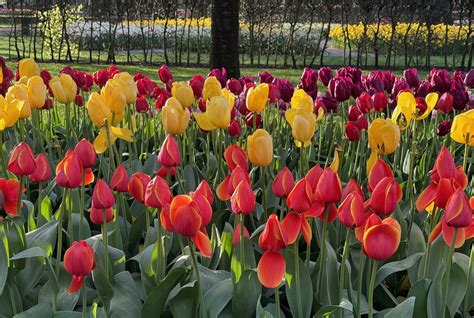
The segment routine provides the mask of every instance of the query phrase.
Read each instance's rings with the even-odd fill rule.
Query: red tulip
[[[472,214],[471,225],[465,227],[457,228],[453,226],[449,226],[446,218],[442,218],[442,219],[436,226],[430,234],[428,239],[428,243],[432,242],[441,234],[443,235],[443,239],[446,245],[451,246],[453,245],[454,233],[457,229],[456,241],[454,243],[455,248],[459,248],[464,245],[465,241],[474,237],[474,214]]]
[[[310,186],[312,193],[316,192],[317,185],[321,176],[323,172],[323,169],[318,165],[320,164],[317,164],[311,168],[307,173],[304,179],[307,181]]]
[[[376,260],[386,260],[393,256],[399,246],[401,235],[401,231],[399,223],[394,218],[387,218],[382,221],[379,217],[377,221],[374,225],[365,228],[365,231],[363,237],[363,252],[370,258]]]
[[[348,117],[349,121],[353,121],[357,120],[358,117],[363,114],[359,108],[360,107],[354,106],[356,105],[351,105],[348,110]]]
[[[235,189],[241,181],[247,181],[250,185],[250,179],[247,171],[239,166],[237,166],[218,186],[216,190],[216,194],[221,201],[225,201],[230,199]]]
[[[284,167],[277,175],[274,180],[272,184],[272,190],[275,195],[280,198],[284,198],[288,197],[288,196],[294,187],[295,185],[295,181],[293,176],[290,170],[286,167]]]
[[[145,199],[145,194],[147,186],[150,181],[150,176],[146,174],[141,172],[137,172],[132,175],[129,180],[128,185],[128,191],[135,199],[141,203],[144,203]]]
[[[165,84],[167,84],[173,81],[173,76],[167,65],[163,64],[158,70],[158,75],[161,81]]]
[[[364,199],[364,194],[360,186],[354,179],[350,179],[343,191],[342,196],[342,200],[344,200],[350,193],[355,192],[358,194]]]
[[[36,165],[34,156],[32,151],[29,145],[24,142],[20,142],[12,151],[9,158],[8,163],[8,170],[14,174],[18,176],[31,175],[36,169]]]
[[[302,219],[305,219],[304,215],[301,215],[293,212],[289,212],[282,221],[281,224],[281,230],[285,238],[288,245],[294,243],[297,239],[300,232],[301,228]]]
[[[184,236],[193,237],[197,235],[197,233],[201,227],[201,216],[197,205],[190,196],[186,195],[178,195],[173,198],[170,207],[170,220],[173,227],[176,232]]]
[[[87,139],[83,138],[76,146],[74,150],[74,151],[81,161],[84,168],[92,168],[94,165],[96,161],[96,153],[94,147]]]
[[[375,93],[372,97],[373,102],[373,106],[375,110],[376,111],[381,112],[385,110],[389,102],[388,97],[385,93],[381,92],[377,93]]]
[[[75,97],[75,101],[74,99],[75,105],[79,106],[83,106],[84,104],[84,100],[82,95],[78,94]]]
[[[248,171],[248,159],[247,155],[244,150],[240,147],[236,145],[230,144],[224,152],[224,157],[230,170],[234,170],[237,166],[239,166],[245,170]]]
[[[286,202],[289,209],[301,213],[303,213],[311,209],[313,201],[312,198],[312,193],[310,185],[305,179],[300,179],[296,184],[289,194]]]
[[[170,204],[172,199],[171,191],[165,179],[159,176],[155,176],[147,185],[145,194],[145,198],[144,202],[147,207],[152,207],[160,209],[162,208],[164,204]]]
[[[342,202],[338,209],[338,215],[339,219],[345,226],[350,227],[357,227],[362,226],[365,222],[369,214],[365,212],[363,197],[357,192],[350,192],[345,198]]]
[[[210,222],[212,218],[212,208],[210,204],[205,195],[203,195],[200,193],[195,191],[189,194],[198,208],[201,218],[201,230],[205,232],[205,226],[207,226]]]
[[[436,105],[436,109],[446,114],[448,114],[452,112],[453,108],[453,96],[448,92],[444,92],[446,93],[442,94],[438,101]]]
[[[356,98],[356,104],[360,111],[365,114],[370,112],[373,108],[373,102],[371,96],[367,92],[363,92],[360,96]]]
[[[95,208],[93,205],[90,210],[90,218],[92,223],[95,224],[99,224],[99,225],[104,223],[103,215],[104,211],[104,209]],[[111,222],[114,218],[113,208],[108,208],[106,209],[105,210],[106,214],[106,218],[105,222],[107,223]]]
[[[349,141],[355,141],[359,140],[360,136],[360,130],[358,126],[355,122],[349,121],[345,123],[345,135]]]
[[[446,219],[448,225],[454,227],[459,228],[463,228],[471,225],[472,221],[472,216],[473,212],[468,200],[467,196],[463,190],[458,189],[451,195],[446,205],[444,218]]]
[[[375,213],[383,215],[388,215],[392,213],[396,208],[402,197],[402,191],[400,186],[394,179],[389,177],[386,177],[380,181],[374,189],[372,193],[372,197],[370,199],[370,207]]]
[[[29,175],[30,180],[34,182],[43,182],[47,181],[51,178],[52,174],[48,159],[44,153],[40,153],[35,159],[36,169],[33,173]]]
[[[340,200],[342,196],[342,186],[338,174],[329,168],[325,168],[322,173],[317,185],[316,192],[318,198],[325,203],[334,203]]]
[[[8,215],[12,216],[16,216],[18,212],[17,209],[17,204],[19,192],[19,180],[13,179],[8,180],[0,177],[0,209],[3,209]]]
[[[107,184],[103,179],[99,179],[95,185],[93,192],[92,199],[92,205],[94,208],[101,209],[107,209],[112,207],[115,203],[115,199],[113,194],[110,188]]]
[[[231,208],[234,213],[239,214],[248,214],[252,213],[255,209],[255,195],[251,187],[250,183],[244,180],[239,183],[231,197]]]
[[[242,224],[238,223],[234,231],[233,237],[232,240],[232,245],[235,246],[239,244],[240,242],[240,237],[241,225]],[[248,240],[250,238],[249,233],[246,227],[244,225],[244,238],[245,236]]]
[[[282,231],[280,223],[276,215],[275,214],[271,214],[266,223],[264,229],[259,238],[259,245],[262,250],[271,250],[269,251],[277,252],[281,249],[285,248],[287,245],[286,237],[284,237]]]
[[[114,191],[121,192],[128,192],[128,186],[129,180],[127,171],[124,165],[120,164],[117,168],[112,177],[110,182],[110,186]]]
[[[69,293],[73,293],[78,291],[82,286],[82,282],[83,278],[89,275],[96,265],[95,261],[94,252],[91,246],[85,241],[75,241],[70,248],[67,249],[64,256],[64,265],[67,272],[73,275],[72,281],[68,289]]]
[[[232,78],[228,80],[227,81],[227,86],[226,84],[227,89],[233,93],[233,94],[238,95],[242,92],[242,86],[239,81],[238,79]]]
[[[207,181],[204,178],[198,186],[194,192],[203,196],[206,198],[210,205],[212,205],[214,201],[214,196],[212,191]]]
[[[135,102],[135,110],[139,113],[145,113],[149,111],[150,109],[147,99],[143,96],[138,96]]]
[[[231,120],[230,124],[228,128],[228,132],[231,137],[239,137],[241,134],[241,125],[239,121],[237,120]]]
[[[372,192],[376,186],[380,181],[386,177],[393,178],[393,173],[391,168],[386,162],[379,158],[375,161],[375,162],[371,169],[369,173],[368,179],[368,183],[367,185],[369,192]]]
[[[68,188],[73,189],[79,187],[82,183],[82,176],[84,169],[81,162],[79,158],[72,150],[68,150],[64,158],[60,161],[56,167],[56,176],[55,180],[58,185]],[[94,176],[91,169],[87,167],[85,175],[84,185],[88,185],[94,181]]]
[[[176,174],[177,170],[176,167],[172,167],[168,168],[163,166],[156,171],[154,172],[158,175],[163,178],[172,177]]]
[[[157,158],[158,162],[161,166],[169,167],[173,167],[178,166],[181,162],[181,156],[178,144],[177,143],[171,134],[168,134],[162,146]]]
[[[448,120],[445,120],[440,122],[437,128],[437,135],[442,137],[443,136],[447,135],[450,132],[452,124],[452,121]]]
[[[275,288],[280,285],[286,271],[286,264],[285,259],[282,254],[278,252],[266,251],[261,258],[258,264],[257,271],[258,277],[261,284],[267,288]]]

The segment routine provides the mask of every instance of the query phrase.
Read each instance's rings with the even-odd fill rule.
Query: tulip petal
[[[304,215],[301,215],[301,231],[304,239],[306,243],[307,244],[309,245],[311,241],[312,237],[312,229],[307,219]]]
[[[294,213],[290,213],[282,220],[281,225],[282,234],[285,238],[285,241],[289,244],[293,244],[296,240],[298,237],[300,231],[301,225],[301,218],[298,214]]]
[[[112,126],[110,128],[112,133],[117,137],[121,139],[126,141],[131,142],[133,141],[133,135],[131,131],[125,128],[120,128]]]
[[[222,201],[226,201],[230,199],[231,198],[231,194],[229,194],[227,190],[229,186],[231,178],[231,175],[227,175],[225,179],[219,184],[216,190],[217,197]]]
[[[198,231],[196,235],[192,239],[196,246],[204,257],[210,258],[212,255],[212,250],[210,240],[208,236],[204,233],[202,231]]]
[[[71,294],[72,294],[80,290],[82,286],[83,277],[79,276],[73,275],[72,280],[69,287],[68,288],[68,293]]]
[[[278,287],[281,283],[283,279],[286,270],[286,266],[285,259],[279,252],[266,251],[263,255],[258,264],[257,271],[258,277],[261,284],[267,288],[274,288]]]
[[[416,201],[416,208],[418,212],[424,211],[431,203],[435,200],[437,187],[434,183],[430,183],[423,191],[419,196]]]
[[[443,218],[442,224],[442,228],[443,238],[447,246],[452,246],[454,237],[454,233],[456,229],[455,227],[449,226],[445,220]],[[464,228],[457,228],[457,233],[456,237],[455,248],[459,248],[464,244],[465,240],[465,232]]]
[[[384,223],[382,224],[376,225],[369,228],[365,231],[363,239],[363,249],[365,254],[372,259],[377,260],[385,260],[393,256],[397,249],[400,242],[400,237],[401,235],[399,229],[391,224]]]
[[[205,113],[200,113],[194,112],[193,115],[197,122],[199,127],[203,130],[207,131],[211,131],[217,129],[217,127],[213,125]]]

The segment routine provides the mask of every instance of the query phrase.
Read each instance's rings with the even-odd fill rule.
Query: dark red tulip
[[[360,136],[360,130],[356,123],[351,121],[347,121],[345,125],[345,135],[348,139],[350,141],[355,141],[359,140]]]
[[[161,81],[165,84],[167,84],[173,81],[173,76],[167,65],[164,64],[160,66],[160,67],[158,70],[158,75]]]
[[[241,134],[241,126],[240,121],[236,120],[232,120],[228,128],[228,132],[231,137],[239,137]]]
[[[383,92],[378,92],[380,93],[375,93],[372,97],[374,110],[380,112],[385,111],[389,101],[388,98],[388,96]]]
[[[234,78],[232,78],[227,81],[226,86],[229,91],[236,95],[239,95],[242,91],[242,86],[239,80]]]
[[[70,248],[67,249],[64,256],[64,266],[66,270],[69,274],[73,275],[72,281],[68,289],[69,293],[73,293],[78,291],[82,287],[82,283],[83,279],[89,275],[96,266],[94,252],[91,246],[85,241],[75,241]]]
[[[452,121],[448,120],[443,120],[445,121],[440,122],[437,128],[437,135],[440,136],[444,136],[450,133],[451,128],[452,124]]]
[[[331,68],[329,67],[323,67],[319,70],[318,75],[319,80],[323,83],[323,85],[327,87],[329,84],[330,79],[333,77],[333,72]]]
[[[417,69],[415,68],[411,68],[413,69],[406,69],[404,72],[404,77],[408,84],[413,88],[418,88],[420,81],[418,75]]]
[[[92,206],[98,209],[107,209],[112,207],[115,203],[115,198],[110,188],[104,180],[100,179],[99,179],[95,185],[94,188],[92,198]]]
[[[83,138],[82,140],[78,142],[74,149],[74,152],[78,157],[82,164],[84,168],[92,168],[95,164],[97,156],[94,147],[87,139]]]
[[[451,113],[453,109],[453,97],[449,92],[445,92],[439,99],[436,105],[436,109],[446,114]]]

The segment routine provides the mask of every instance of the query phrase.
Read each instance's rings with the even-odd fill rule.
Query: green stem
[[[243,275],[243,273],[245,270],[245,251],[244,232],[244,214],[241,214],[240,219],[240,253],[241,271],[241,275]]]
[[[409,173],[407,187],[407,195],[409,196],[411,209],[410,208],[411,218],[408,228],[408,232],[410,236],[412,224],[414,223],[415,219],[416,212],[415,211],[415,198],[413,184],[413,175],[415,156],[416,149],[417,145],[416,138],[416,126],[417,120],[413,120],[413,135],[412,146],[410,152]]]
[[[279,287],[277,287],[273,290],[275,290],[275,294],[276,310],[276,317],[279,318],[280,318],[280,300],[279,291]]]
[[[195,271],[197,286],[199,293],[199,299],[200,307],[199,305],[200,314],[201,318],[207,318],[207,313],[205,305],[202,291],[201,286],[201,284],[199,272],[197,260],[196,256],[194,242],[193,244],[191,240],[190,243],[190,247],[193,265]]]
[[[298,241],[297,241],[293,244],[294,248],[294,259],[295,273],[295,277],[297,305],[299,317],[303,317],[302,303],[301,301],[302,299],[300,285],[300,277],[299,262]]]
[[[82,314],[83,318],[86,318],[87,316],[87,298],[86,281],[86,277],[84,277],[82,283]]]
[[[9,294],[12,307],[12,311],[15,316],[18,313],[17,308],[15,297],[15,295],[10,283],[8,283]]]
[[[85,205],[85,184],[84,186],[85,180],[85,176],[86,172],[84,169],[82,175],[81,192],[81,196],[80,201],[81,199],[80,214],[79,234],[78,240],[82,240],[83,228],[84,211]]]
[[[467,141],[469,140],[469,134],[468,132],[465,145],[464,149],[463,164],[463,171],[466,172],[467,164],[468,154],[469,150],[469,146]]]
[[[21,215],[22,196],[22,189],[24,176],[22,174],[19,178],[19,186],[17,202],[17,211],[18,215]]]
[[[343,253],[342,257],[340,270],[339,287],[339,302],[341,302],[343,297],[343,293],[345,281],[346,273],[346,265],[345,265],[348,258],[350,246],[350,239],[351,229],[349,228],[346,233],[345,241],[343,249]],[[343,315],[343,310],[339,310],[341,318]]]
[[[368,318],[372,318],[373,316],[373,294],[375,286],[375,282],[377,271],[378,265],[378,261],[374,260],[372,260],[372,265],[371,270],[369,287],[368,294]]]
[[[444,280],[445,285],[443,289],[444,290],[443,297],[442,305],[443,317],[446,317],[447,304],[449,291],[449,287],[450,273],[452,264],[452,260],[455,248],[458,229],[459,228],[455,228],[451,246],[450,247],[447,262],[447,266],[445,274],[446,275],[445,282]],[[448,317],[449,315],[449,308],[448,310]]]
[[[326,205],[324,212],[324,218],[322,226],[322,232],[321,236],[322,236],[320,248],[319,263],[319,271],[318,280],[319,292],[319,296],[321,299],[323,292],[323,286],[322,282],[324,273],[325,258],[326,250],[326,241],[328,222],[328,211],[329,205]]]
[[[162,280],[165,276],[165,261],[164,246],[162,238],[163,234],[163,231],[159,217],[159,212],[157,209],[157,216],[158,216],[156,224],[157,230],[156,228],[157,234],[157,243],[155,248],[157,249],[157,264],[156,266],[158,282]]]
[[[365,255],[361,250],[359,257],[359,262],[358,281],[358,285],[356,302],[355,307],[355,317],[360,317],[360,302],[363,279],[363,275],[365,262]]]
[[[262,198],[263,210],[265,218],[266,219],[268,219],[267,210],[266,190],[266,167],[262,166],[260,167],[262,182]]]
[[[101,226],[102,228],[102,238],[104,246],[105,265],[106,277],[108,281],[109,279],[109,262],[108,257],[109,259],[108,250],[108,237],[107,226],[106,213],[106,209],[103,209],[103,222]]]
[[[110,133],[110,129],[108,120],[105,120],[104,126],[105,126],[107,138],[108,145],[109,159],[108,179],[110,181],[112,176],[112,172],[114,168],[115,170],[114,163],[114,155],[112,147],[111,137]]]
[[[469,261],[468,277],[467,282],[468,282],[466,294],[464,301],[463,309],[463,313],[467,316],[469,316],[469,312],[470,294],[471,289],[472,275],[474,259],[474,252],[473,245],[471,245],[471,249]]]
[[[5,178],[7,178],[7,172],[4,155],[3,140],[3,131],[0,131],[0,164],[2,171],[2,176]]]
[[[63,194],[62,201],[61,203],[59,216],[58,218],[59,220],[57,232],[58,235],[57,240],[57,253],[56,260],[55,273],[57,278],[59,279],[60,268],[62,252],[62,242],[63,234],[62,236],[63,219],[64,215],[66,212],[66,199],[68,191],[65,187]]]

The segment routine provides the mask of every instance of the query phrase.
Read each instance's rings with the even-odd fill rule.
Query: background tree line
[[[267,0],[240,0],[240,9],[232,15],[237,14],[240,22],[239,35],[239,64],[255,67],[291,67],[331,65],[353,65],[363,67],[405,68],[413,66],[429,68],[435,66],[462,68],[471,68],[473,55],[472,14],[474,4],[471,0]],[[0,37],[4,38],[10,58],[34,56],[37,60],[98,63],[164,63],[181,66],[207,65],[212,44],[211,28],[212,0],[93,0],[84,1],[68,0],[8,0],[6,9],[0,10]],[[344,35],[337,41],[329,35],[337,29]],[[457,35],[452,29],[452,25],[460,27]],[[407,31],[399,31],[401,22]],[[350,40],[351,36],[357,36],[357,40]],[[350,26],[356,24],[360,26],[356,29]]]

